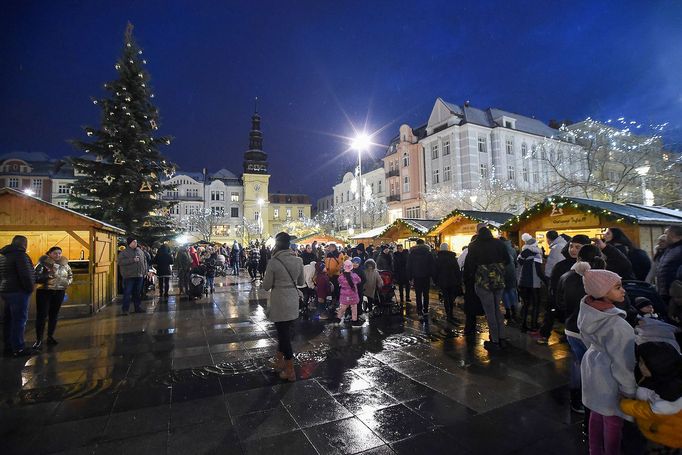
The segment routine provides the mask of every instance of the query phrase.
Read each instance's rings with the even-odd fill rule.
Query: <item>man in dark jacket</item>
[[[462,283],[460,270],[456,254],[450,251],[447,243],[442,243],[436,257],[434,281],[441,290],[443,297],[444,307],[447,320],[453,323],[457,321],[454,316],[454,302],[456,297],[462,294]]]
[[[159,282],[159,297],[167,299],[169,293],[170,279],[172,274],[171,267],[174,261],[168,246],[164,244],[159,249],[152,262],[153,265],[156,266],[156,272]]]
[[[124,292],[122,304],[122,315],[128,315],[131,298],[132,298],[136,312],[141,313],[145,312],[141,305],[141,289],[143,285],[144,278],[147,274],[149,269],[145,253],[138,245],[137,240],[133,237],[127,237],[127,248],[119,253],[118,259],[122,278],[124,281]]]
[[[407,250],[404,249],[402,244],[397,244],[397,250],[393,255],[394,261],[393,265],[394,269],[394,276],[395,280],[398,285],[400,301],[402,302],[406,301],[411,303],[410,296],[410,285],[409,278],[407,275],[407,262],[409,254]]]
[[[537,340],[538,344],[546,344],[553,328],[556,312],[558,308],[557,303],[557,290],[560,278],[566,273],[570,271],[572,267],[575,263],[581,248],[585,245],[589,245],[591,242],[590,237],[580,234],[573,237],[564,247],[561,252],[565,259],[554,265],[550,277],[549,283],[547,308],[544,315],[543,323],[539,331],[540,336]]]
[[[416,297],[417,312],[420,316],[421,321],[428,322],[428,302],[430,286],[430,281],[435,269],[435,259],[429,247],[425,245],[424,240],[419,239],[414,247],[411,248],[407,261],[407,273],[409,278],[413,280]]]
[[[311,245],[306,245],[304,250],[301,254],[300,256],[303,262],[304,266],[309,264],[314,261],[317,262],[317,258],[315,252],[314,254],[313,249]]]
[[[670,288],[675,280],[676,274],[680,266],[682,266],[682,226],[670,226],[665,230],[668,246],[659,261],[656,272],[656,284],[658,292],[667,303],[670,299]]]
[[[393,271],[393,258],[388,245],[382,245],[379,253],[376,258],[377,268],[378,270],[382,270]]]
[[[4,350],[6,355],[21,356],[31,355],[31,350],[25,349],[24,338],[24,331],[28,316],[29,299],[34,287],[34,271],[32,262],[26,253],[28,242],[26,237],[18,235],[13,238],[12,243],[0,249],[0,295],[4,302]]]
[[[606,269],[618,274],[623,280],[631,280],[635,279],[632,265],[629,259],[619,250],[614,246],[606,243],[600,239],[596,239],[595,244],[602,252],[602,254],[606,257],[607,267]]]

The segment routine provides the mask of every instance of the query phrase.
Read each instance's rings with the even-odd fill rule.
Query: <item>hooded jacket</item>
[[[545,276],[550,279],[552,271],[556,264],[560,263],[564,258],[562,251],[567,244],[566,240],[563,237],[559,236],[551,242],[550,247],[550,251],[545,264]]]
[[[530,288],[540,288],[542,285],[542,270],[541,266],[542,262],[542,253],[538,246],[533,243],[524,245],[520,254],[518,257],[518,262],[520,266],[518,283],[519,287]]]
[[[34,272],[33,265],[29,257],[26,253],[26,249],[18,244],[13,243],[0,249],[0,292],[5,293],[23,292],[32,294],[34,285]]]
[[[407,274],[409,279],[418,278],[428,278],[434,275],[435,265],[435,259],[429,247],[425,244],[419,244],[411,247],[407,260]]]
[[[171,266],[173,263],[173,257],[171,256],[169,248],[165,245],[162,245],[159,249],[152,262],[157,268],[156,276],[163,277],[171,277]]]
[[[670,288],[680,267],[682,264],[682,241],[677,242],[668,246],[659,261],[656,274],[656,284],[658,292],[662,296],[670,296]]]
[[[663,400],[652,390],[642,387],[638,387],[635,399],[623,399],[620,404],[621,410],[626,414],[634,417],[641,432],[647,439],[671,448],[682,448],[682,398],[672,401]]]
[[[315,289],[314,278],[316,270],[316,261],[312,261],[307,264],[305,264],[303,268],[304,276],[304,280],[307,287],[311,289]]]
[[[393,253],[393,258],[394,276],[397,283],[403,283],[408,280],[406,269],[407,267],[407,261],[409,253],[407,250],[404,250],[400,252],[397,251]]]
[[[340,254],[337,249],[328,253],[325,258],[324,262],[327,273],[327,275],[331,278],[339,275],[342,268],[343,261]]]
[[[582,391],[583,404],[589,409],[604,416],[616,416],[625,417],[619,406],[621,396],[634,397],[636,390],[634,371],[636,365],[635,352],[635,338],[634,329],[625,321],[625,312],[615,307],[601,311],[586,302],[593,300],[589,295],[581,300],[577,323],[583,341],[588,348],[581,363]]]
[[[39,285],[39,288],[50,290],[64,290],[73,282],[73,273],[68,263],[68,259],[63,256],[56,263],[49,255],[44,255],[39,258],[39,262],[35,269],[35,275],[39,277],[47,272],[48,278],[47,283]]]
[[[628,280],[635,279],[631,262],[623,253],[614,246],[610,244],[606,244],[605,248],[601,251],[606,258],[606,269],[618,274],[624,280]]]
[[[461,285],[462,283],[461,274],[456,254],[454,252],[441,250],[437,252],[436,263],[436,272],[434,278],[435,283],[442,289],[455,289],[461,292]]]
[[[269,320],[273,322],[291,321],[297,319],[299,314],[299,299],[297,287],[304,287],[305,285],[302,260],[290,249],[276,251],[267,265],[262,284],[263,289],[271,292],[268,300],[267,313]]]

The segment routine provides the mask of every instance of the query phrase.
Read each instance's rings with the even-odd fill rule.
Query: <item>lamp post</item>
[[[638,174],[641,178],[642,198],[642,205],[653,206],[653,197],[650,197],[649,193],[646,188],[646,176],[650,169],[650,165],[646,164],[635,169]],[[653,196],[653,194],[650,195]]]
[[[368,149],[370,145],[370,137],[363,133],[357,135],[353,141],[351,147],[358,151],[358,160],[359,164],[358,168],[359,184],[359,204],[360,224],[360,228],[361,232],[364,231],[363,215],[363,211],[362,200],[364,188],[362,181],[362,167],[361,169],[362,162],[361,157],[363,151]]]

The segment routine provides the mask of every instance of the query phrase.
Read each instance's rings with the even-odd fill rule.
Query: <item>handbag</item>
[[[298,287],[293,277],[282,261],[278,258],[272,258],[278,261],[286,271],[290,278],[294,287],[297,291],[297,292],[299,299],[299,303],[303,302],[304,296],[304,295],[302,291]]]

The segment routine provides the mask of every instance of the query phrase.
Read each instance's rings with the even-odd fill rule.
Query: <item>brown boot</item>
[[[285,358],[284,363],[284,369],[280,372],[279,377],[284,380],[288,380],[288,381],[292,382],[296,381],[296,375],[294,367],[294,363],[293,359],[286,360]]]
[[[280,372],[285,368],[284,359],[284,354],[281,352],[277,352],[275,358],[271,363],[271,368],[273,368],[276,372]]]

